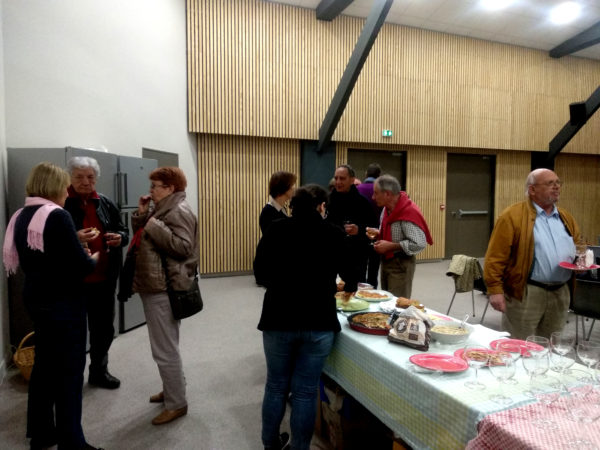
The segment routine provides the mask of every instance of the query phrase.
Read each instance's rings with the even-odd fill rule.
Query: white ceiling
[[[515,0],[507,7],[501,10],[492,11],[484,9],[480,0],[394,0],[385,22],[430,30],[548,51],[600,21],[600,0],[571,0],[581,5],[581,13],[575,21],[564,25],[553,24],[549,19],[549,10],[566,0]],[[345,15],[366,18],[372,6],[374,0],[355,0],[341,13]],[[320,0],[269,0],[276,3],[281,3],[315,10]],[[572,55],[600,60],[600,44],[595,44]]]

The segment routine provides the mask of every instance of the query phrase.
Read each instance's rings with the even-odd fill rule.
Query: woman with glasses
[[[133,291],[140,293],[146,319],[152,354],[158,367],[163,386],[162,391],[150,397],[151,403],[164,403],[164,410],[152,420],[152,424],[157,425],[165,424],[187,414],[186,385],[179,348],[179,335],[180,321],[173,318],[167,291],[167,271],[170,285],[174,290],[188,290],[196,277],[198,262],[198,233],[197,219],[186,200],[185,190],[187,182],[182,170],[176,167],[163,167],[153,170],[149,177],[151,181],[150,194],[140,197],[137,211],[132,216],[132,226],[135,234],[129,251],[136,251],[135,273],[133,280]]]

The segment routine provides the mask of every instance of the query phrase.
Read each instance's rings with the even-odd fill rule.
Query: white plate
[[[372,302],[379,302],[384,301],[391,300],[395,298],[392,293],[382,290],[369,289],[367,290],[358,290],[354,295],[355,298]],[[372,298],[363,296],[362,293],[373,293],[385,296],[380,298]]]

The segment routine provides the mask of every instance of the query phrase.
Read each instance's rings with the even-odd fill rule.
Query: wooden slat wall
[[[561,155],[556,159],[555,170],[560,179],[564,182],[561,192],[560,205],[569,211],[575,218],[586,241],[590,244],[599,245],[600,231],[600,202],[599,198],[600,174],[600,157],[583,155]]]
[[[281,169],[300,175],[299,142],[290,140],[212,135],[199,135],[198,142],[199,227],[200,243],[200,270],[202,274],[222,273],[251,271],[256,246],[260,236],[258,218],[263,207],[268,200],[268,185],[271,174]]]
[[[418,29],[386,24],[382,29],[359,78],[333,138],[341,142],[361,142],[515,150],[546,150],[549,142],[569,119],[569,103],[585,100],[599,86],[600,62],[570,56],[558,59],[549,58],[546,52]],[[317,139],[320,126],[364,23],[362,19],[342,16],[331,22],[318,21],[313,10],[259,0],[188,0],[189,130],[193,132],[298,139]],[[599,154],[600,115],[596,114],[566,148],[567,152]],[[389,139],[381,137],[381,129],[392,129],[395,135]]]

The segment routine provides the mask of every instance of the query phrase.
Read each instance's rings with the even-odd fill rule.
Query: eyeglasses
[[[150,190],[152,190],[160,187],[161,188],[167,188],[170,186],[162,184],[158,185],[152,184],[150,186]]]
[[[554,181],[550,181],[543,183],[534,183],[534,185],[539,185],[549,187],[561,187],[563,183],[561,180],[552,180]]]

